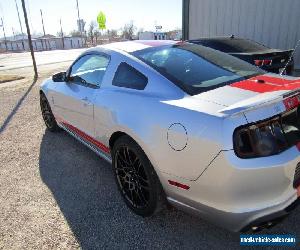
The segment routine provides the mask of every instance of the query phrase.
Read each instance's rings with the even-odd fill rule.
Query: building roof
[[[46,35],[38,37],[38,39],[42,39],[51,38],[55,38],[56,36],[50,34],[46,34]]]

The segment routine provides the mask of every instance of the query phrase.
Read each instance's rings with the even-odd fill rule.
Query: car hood
[[[266,74],[258,76],[222,87],[193,96],[195,98],[199,100],[211,102],[222,106],[223,107],[217,111],[220,113],[231,115],[249,110],[250,109],[254,109],[274,103],[278,103],[283,104],[279,107],[281,112],[285,108],[284,99],[296,92],[300,91],[300,78],[282,76],[275,74]]]

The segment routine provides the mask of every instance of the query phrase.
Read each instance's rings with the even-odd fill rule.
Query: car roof
[[[128,53],[144,49],[152,47],[155,47],[167,45],[172,45],[178,43],[178,41],[168,40],[135,40],[133,41],[117,42],[99,46],[96,47],[103,48],[113,50],[120,50]]]

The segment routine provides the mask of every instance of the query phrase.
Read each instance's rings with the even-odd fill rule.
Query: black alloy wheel
[[[58,126],[49,104],[46,97],[42,92],[40,95],[40,105],[43,119],[47,128],[52,132],[55,132],[60,130],[59,126]]]
[[[150,162],[140,147],[128,136],[123,136],[116,141],[112,154],[113,156],[113,161],[114,171],[118,187],[128,207],[135,212],[135,213],[144,217],[150,216],[161,210],[165,201],[165,197],[160,182]]]

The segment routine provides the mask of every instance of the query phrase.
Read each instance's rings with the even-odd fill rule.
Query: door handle
[[[88,98],[89,97],[85,97],[81,99],[83,102],[84,106],[87,106],[92,105],[92,104]]]

